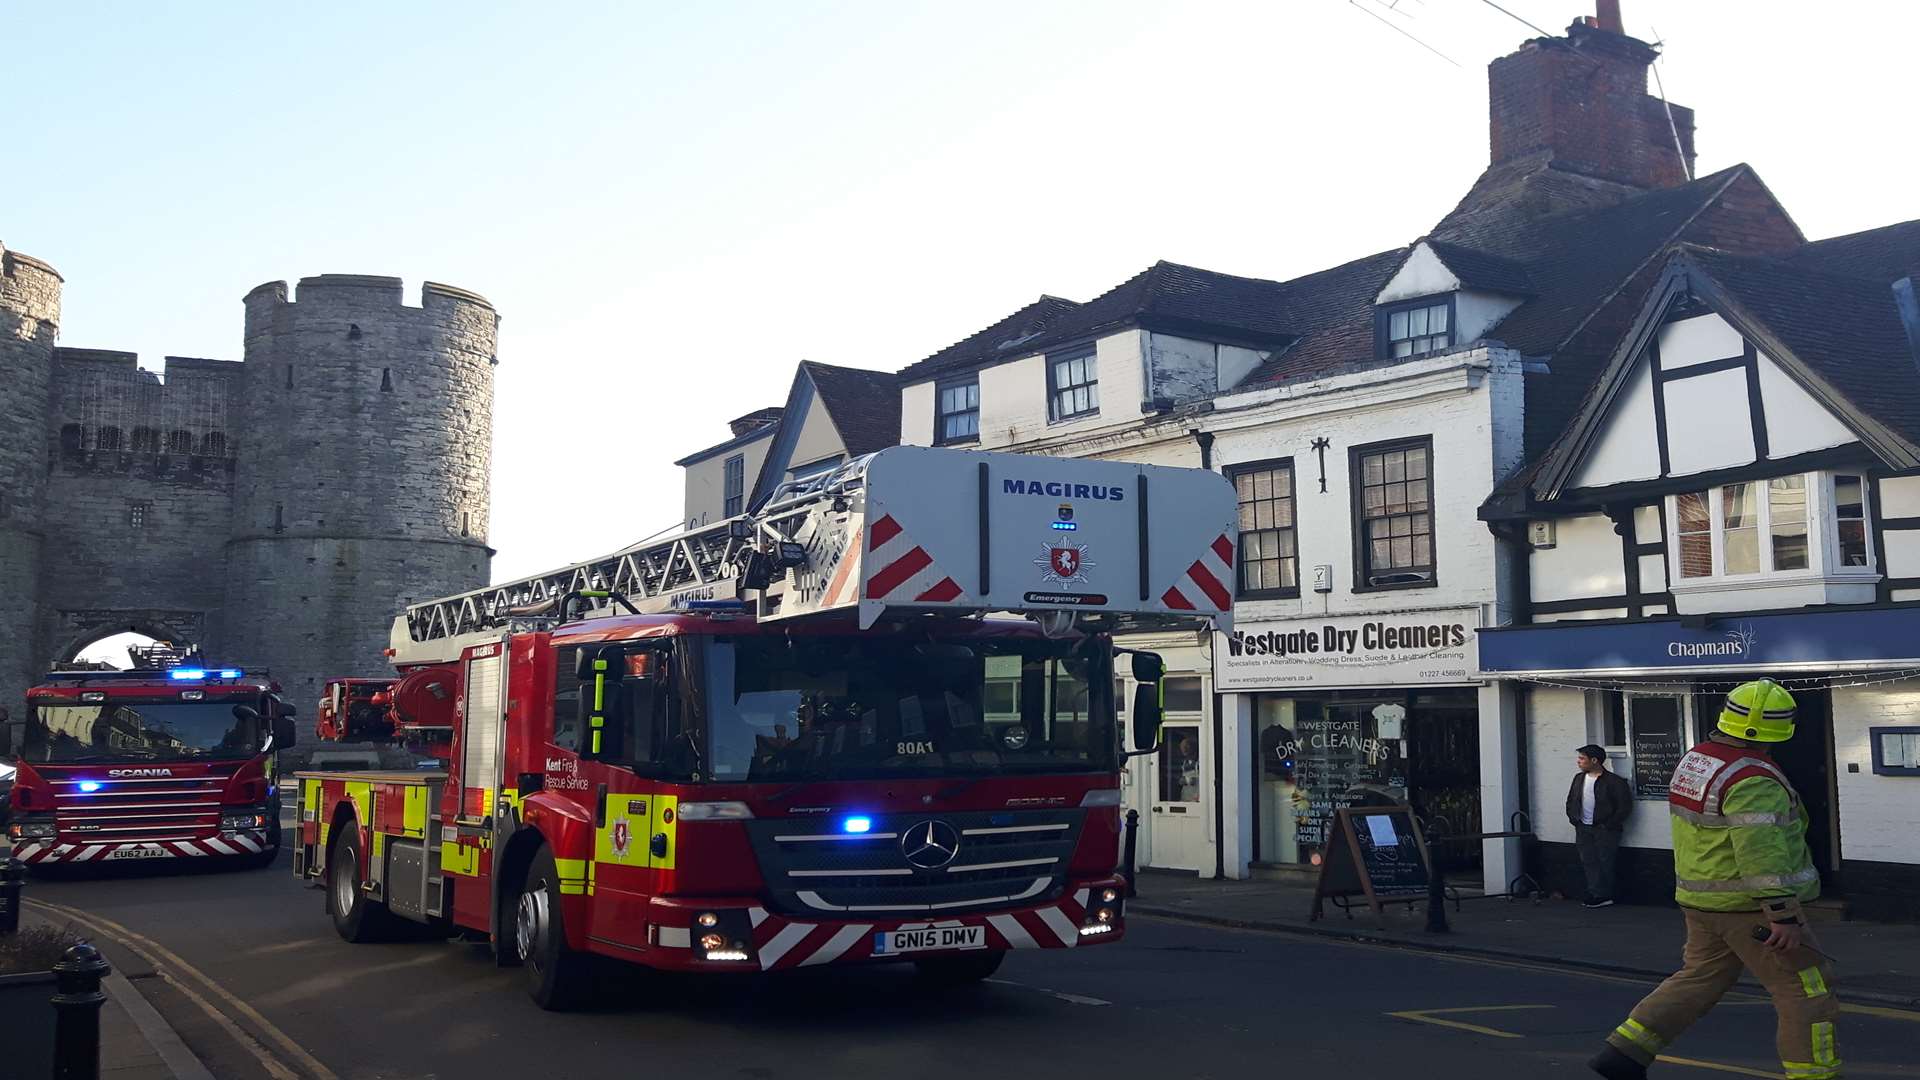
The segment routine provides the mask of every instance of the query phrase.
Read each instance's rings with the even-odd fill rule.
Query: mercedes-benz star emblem
[[[923,870],[941,869],[951,863],[957,855],[959,846],[959,834],[953,826],[943,821],[927,820],[912,826],[903,833],[900,843],[904,858],[910,865]]]

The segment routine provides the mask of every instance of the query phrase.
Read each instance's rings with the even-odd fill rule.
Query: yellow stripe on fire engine
[[[374,824],[371,815],[371,784],[367,782],[348,781],[343,784],[346,796],[354,807],[358,825],[364,829],[371,829]]]
[[[651,825],[647,843],[650,856],[649,864],[653,869],[670,870],[674,868],[677,855],[678,797],[669,795],[658,795],[653,798]],[[659,855],[651,855],[652,836],[664,836],[664,852]]]
[[[441,865],[444,873],[473,877],[479,875],[481,856],[481,850],[478,846],[462,845],[456,842],[444,842],[441,848]]]
[[[567,859],[555,858],[555,864],[559,889],[563,895],[577,895],[585,893],[589,861],[582,859]]]
[[[427,820],[427,790],[424,785],[410,785],[404,789],[403,816],[403,827],[404,835],[410,838],[424,838]]]
[[[301,801],[301,811],[309,820],[316,819],[320,813],[320,802],[322,795],[322,781],[316,778],[303,779],[303,793]]]
[[[606,798],[605,823],[596,829],[594,862],[641,868],[648,866],[648,847],[652,831],[652,817],[654,796],[641,794],[609,794]]]

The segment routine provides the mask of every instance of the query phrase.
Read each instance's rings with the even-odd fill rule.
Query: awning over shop
[[[1481,629],[1478,634],[1479,673],[1486,678],[1607,673],[1621,675],[1758,671],[1798,671],[1879,670],[1920,666],[1920,609],[1875,608],[1745,616],[1731,615],[1704,620],[1684,617],[1646,619],[1625,623],[1589,624],[1570,622]]]

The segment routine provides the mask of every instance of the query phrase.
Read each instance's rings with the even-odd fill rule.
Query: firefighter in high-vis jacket
[[[1766,753],[1763,744],[1784,742],[1794,734],[1796,706],[1792,695],[1781,685],[1765,679],[1740,685],[1728,695],[1713,737],[1690,750],[1676,769],[1669,789],[1677,900],[1684,913],[1687,931],[1683,967],[1645,998],[1607,1038],[1607,1045],[1589,1066],[1610,1080],[1639,1080],[1663,1049],[1711,1009],[1736,982],[1744,964],[1771,994],[1777,1015],[1777,1048],[1787,1080],[1824,1080],[1842,1076],[1834,1030],[1839,1007],[1831,990],[1830,968],[1814,945],[1800,904],[1818,897],[1820,882],[1805,840],[1808,818],[1788,778]]]

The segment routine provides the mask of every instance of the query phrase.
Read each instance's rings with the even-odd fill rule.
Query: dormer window
[[[1380,306],[1377,310],[1376,336],[1379,344],[1378,354],[1383,358],[1404,358],[1442,351],[1453,344],[1452,334],[1454,301],[1452,294],[1439,297],[1427,297],[1416,300]]]

